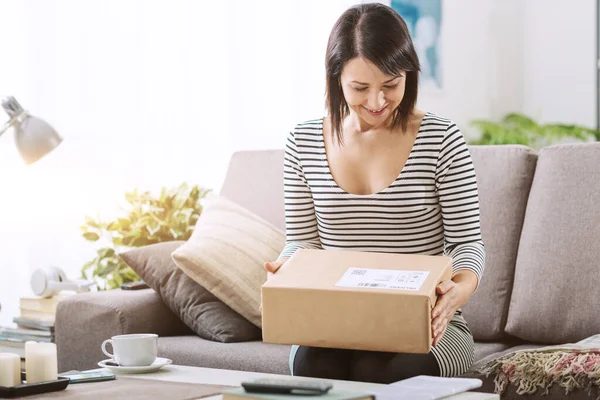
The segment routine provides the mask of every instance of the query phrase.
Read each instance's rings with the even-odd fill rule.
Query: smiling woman
[[[382,12],[360,13],[357,8],[346,14],[346,18],[340,18],[333,28],[328,42],[326,61],[326,100],[330,115],[332,128],[339,141],[343,142],[342,123],[352,108],[360,117],[365,117],[364,122],[374,125],[391,118],[392,127],[400,127],[405,131],[417,100],[418,87],[419,61],[404,20],[395,12]]]
[[[356,5],[343,13],[334,26],[328,44],[326,58],[328,116],[298,124],[287,136],[284,172],[286,224],[286,246],[276,261],[264,264],[269,273],[275,273],[298,248],[436,255],[452,256],[453,277],[437,285],[438,300],[432,314],[432,336],[434,346],[429,354],[404,354],[295,346],[290,356],[291,374],[324,378],[389,383],[418,375],[456,376],[465,372],[473,362],[474,354],[473,338],[460,309],[467,301],[477,286],[484,269],[485,252],[480,230],[478,193],[475,171],[462,133],[451,120],[416,109],[419,63],[404,21],[392,8],[378,3]]]

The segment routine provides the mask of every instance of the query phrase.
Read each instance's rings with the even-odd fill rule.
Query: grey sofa
[[[600,309],[597,305],[600,298],[600,204],[600,143],[558,145],[542,149],[539,153],[523,146],[472,146],[470,150],[475,164],[479,188],[482,232],[487,251],[486,271],[479,288],[463,310],[476,340],[476,362],[473,368],[517,346],[528,347],[573,342],[600,332]],[[258,342],[232,343],[216,343],[196,337],[167,307],[153,290],[131,291],[115,291],[80,294],[59,304],[56,316],[56,338],[59,354],[59,370],[94,368],[103,357],[99,347],[103,340],[115,334],[142,332],[159,333],[159,353],[177,364],[287,374],[289,347]],[[233,155],[220,193],[284,229],[284,218],[282,176],[283,150],[241,151]],[[488,379],[484,390],[493,390],[493,383]],[[565,393],[556,388],[559,398]],[[572,394],[587,397],[586,392]]]

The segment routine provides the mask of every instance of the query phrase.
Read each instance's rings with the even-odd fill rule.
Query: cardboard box
[[[272,343],[404,353],[428,353],[432,347],[431,312],[437,299],[436,286],[442,281],[451,278],[451,257],[442,256],[408,255],[367,252],[301,249],[297,251],[272,278],[262,286],[262,323],[263,341]]]

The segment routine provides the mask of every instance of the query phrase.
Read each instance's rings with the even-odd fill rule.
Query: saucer
[[[155,361],[151,365],[147,366],[116,366],[105,364],[108,362],[115,362],[111,359],[104,360],[97,363],[101,367],[110,369],[113,373],[130,374],[137,374],[154,372],[167,365],[172,364],[172,360],[167,358],[163,358],[157,357]]]

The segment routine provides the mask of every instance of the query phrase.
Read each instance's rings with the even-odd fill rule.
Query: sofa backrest
[[[521,231],[530,189],[536,167],[537,153],[527,147],[518,145],[499,145],[497,146],[473,146],[469,148],[475,168],[477,178],[480,203],[480,219],[483,239],[486,251],[486,262],[484,274],[479,287],[463,309],[465,317],[476,340],[500,340],[506,337],[504,329],[507,318],[514,277],[514,271]]]
[[[600,213],[600,143],[554,145],[541,150],[525,216],[516,264],[515,280],[510,305],[506,330],[510,334],[526,341],[551,344],[559,344],[578,341],[600,332]]]
[[[225,179],[221,189],[220,194],[226,197],[268,221],[281,230],[285,230],[283,175],[284,150],[254,150],[250,151],[240,151],[232,154]]]

